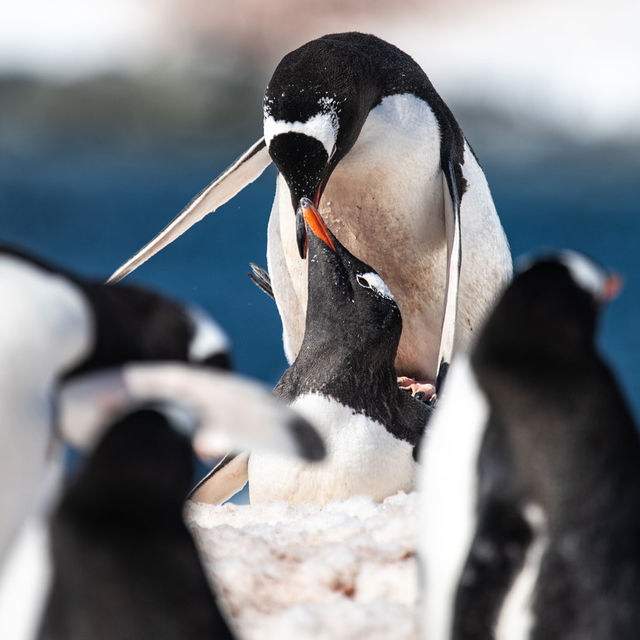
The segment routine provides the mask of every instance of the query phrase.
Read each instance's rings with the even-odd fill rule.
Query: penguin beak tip
[[[306,255],[307,239],[307,229],[324,242],[332,251],[336,251],[335,245],[329,231],[321,217],[315,205],[309,198],[304,197],[300,199],[299,206],[296,213],[296,229],[299,253]]]
[[[602,299],[606,302],[610,302],[617,298],[621,291],[624,285],[622,277],[618,274],[612,272],[606,279],[602,292]]]
[[[307,245],[308,241],[306,227],[303,209],[301,203],[296,212],[296,240],[299,254],[301,259],[305,260],[307,251]]]

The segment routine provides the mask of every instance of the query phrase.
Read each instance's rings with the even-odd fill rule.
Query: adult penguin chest
[[[369,114],[353,147],[332,172],[318,208],[325,221],[348,251],[370,265],[379,273],[392,291],[402,314],[404,327],[396,362],[401,373],[427,376],[435,374],[445,281],[446,249],[443,213],[443,185],[440,164],[440,133],[435,115],[424,101],[410,94],[387,96]],[[276,195],[269,225],[268,244],[268,261],[275,295],[284,327],[283,335],[287,357],[292,361],[301,346],[304,331],[307,297],[307,262],[300,259],[296,245],[295,219],[289,191],[282,176],[278,176]],[[424,336],[433,336],[433,340],[425,340]]]

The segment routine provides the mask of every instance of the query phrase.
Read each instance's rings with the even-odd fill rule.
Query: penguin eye
[[[356,280],[359,285],[370,290],[383,297],[393,301],[394,297],[380,276],[374,272],[362,274],[356,274]]]

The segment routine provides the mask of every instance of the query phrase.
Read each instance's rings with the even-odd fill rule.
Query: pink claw
[[[405,390],[410,390],[413,397],[418,393],[423,392],[425,401],[430,401],[435,396],[436,392],[435,385],[429,382],[421,382],[417,381],[413,378],[403,376],[399,376],[397,380],[400,389]]]

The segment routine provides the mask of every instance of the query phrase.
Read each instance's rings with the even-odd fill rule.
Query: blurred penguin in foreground
[[[459,358],[451,370],[442,402],[432,422],[422,455],[424,463],[421,550],[425,578],[424,637],[432,640],[461,639],[531,640],[581,638],[597,640],[637,638],[640,618],[640,441],[634,421],[614,377],[595,346],[599,310],[619,292],[620,280],[576,253],[561,252],[544,258],[522,271],[504,294],[481,333],[469,359]]]
[[[175,360],[228,366],[228,346],[224,335],[214,322],[198,311],[186,308],[157,294],[134,287],[110,286],[82,279],[13,249],[0,248],[0,296],[4,302],[0,325],[0,563],[17,528],[38,494],[47,463],[52,459],[52,427],[56,410],[56,393],[63,380],[90,371],[134,361],[153,360]]]
[[[125,376],[136,392],[136,398],[123,393],[117,400],[110,392],[110,403],[90,402],[98,411],[85,411],[86,427],[102,433],[95,450],[58,502],[43,537],[49,542],[46,558],[50,566],[40,635],[40,640],[73,640],[153,637],[159,640],[233,638],[212,592],[193,540],[183,520],[183,503],[193,481],[192,438],[199,451],[213,456],[216,437],[221,431],[234,446],[252,446],[317,460],[323,455],[323,445],[312,427],[256,384],[231,374],[207,371],[193,366],[173,365],[129,365]],[[114,386],[110,376],[122,377],[120,371],[95,374],[65,388],[62,400],[61,429],[72,438],[80,431],[78,424],[70,424],[77,416],[75,397],[88,398]],[[152,403],[122,416],[122,410],[144,397],[143,387]],[[252,396],[251,408],[243,407],[248,392]]]
[[[19,640],[37,637],[42,622],[42,638],[87,638],[144,637],[151,628],[156,638],[210,637],[212,630],[230,636],[210,594],[189,534],[182,523],[182,503],[192,477],[189,437],[195,432],[195,445],[205,454],[215,454],[221,431],[234,446],[258,446],[318,459],[325,451],[313,428],[255,384],[226,373],[174,361],[181,360],[218,365],[228,363],[227,340],[212,320],[149,292],[128,287],[112,287],[84,281],[9,249],[0,254],[0,286],[8,302],[0,324],[1,412],[0,434],[3,456],[0,513],[0,637]],[[96,454],[61,498],[63,471],[62,442],[89,454],[99,442]],[[174,620],[177,591],[193,595],[194,620],[181,614]],[[125,417],[122,412],[152,402],[151,408]],[[153,359],[167,361],[160,364],[134,362]],[[247,407],[246,394],[252,394],[252,403]],[[49,514],[58,505],[49,527]]]

